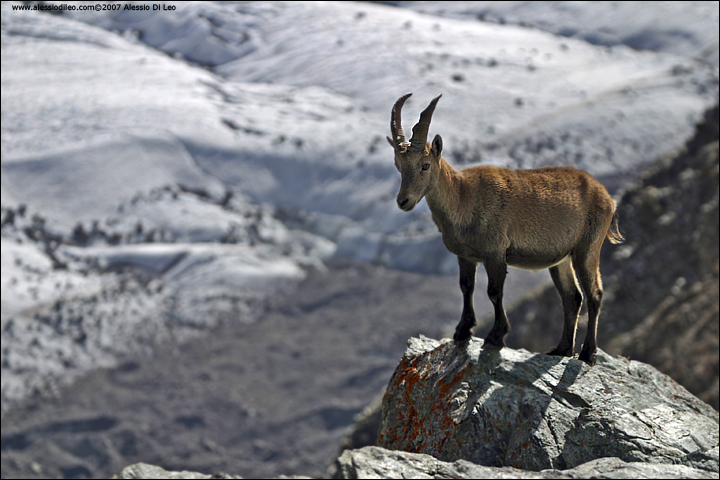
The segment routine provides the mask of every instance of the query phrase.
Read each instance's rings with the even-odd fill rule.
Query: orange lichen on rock
[[[456,360],[457,352],[452,344],[446,343],[423,355],[411,357],[407,356],[403,357],[388,387],[388,392],[397,392],[396,396],[390,397],[386,394],[385,402],[392,402],[394,415],[393,422],[394,430],[388,440],[388,432],[379,432],[378,445],[413,452],[424,452],[442,455],[444,445],[448,439],[453,437],[458,424],[453,414],[452,402],[470,372],[466,363],[452,364]],[[414,407],[420,402],[428,406],[420,412]],[[429,425],[436,426],[432,430]]]

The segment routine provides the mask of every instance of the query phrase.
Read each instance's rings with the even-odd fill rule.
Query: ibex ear
[[[392,139],[388,136],[386,136],[386,138],[389,144],[394,148],[395,148],[395,144]]]
[[[431,147],[431,152],[436,158],[440,159],[441,157],[443,145],[442,139],[440,135],[435,135],[432,142]]]

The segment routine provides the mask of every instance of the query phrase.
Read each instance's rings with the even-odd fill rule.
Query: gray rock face
[[[138,463],[127,467],[123,469],[119,476],[113,478],[125,479],[129,480],[134,479],[240,479],[243,477],[232,476],[225,474],[206,475],[197,472],[183,471],[168,471],[160,467],[142,463]]]
[[[176,479],[180,480],[199,479],[197,480],[211,479],[232,480],[245,478],[244,477],[232,475],[225,473],[216,473],[211,475],[190,471],[169,471],[157,466],[141,463],[137,463],[129,466],[123,469],[121,473],[113,478],[129,480],[152,479]],[[313,477],[299,476],[280,476],[272,478],[283,479],[308,479]]]
[[[388,449],[428,454],[440,460],[450,462],[460,459],[487,466],[501,467],[508,466],[533,471],[548,469],[568,470],[603,457],[615,457],[623,461],[681,465],[718,473],[718,413],[667,376],[646,364],[611,357],[599,350],[596,365],[591,368],[579,360],[530,353],[523,350],[482,350],[482,341],[473,339],[466,348],[458,350],[451,341],[442,342],[422,337],[412,339],[388,386],[384,399],[377,445]]]
[[[572,469],[561,471],[552,469],[535,472],[521,470],[511,467],[490,467],[478,465],[464,460],[457,460],[453,462],[443,462],[429,455],[387,450],[379,447],[366,447],[356,450],[346,450],[336,462],[336,478],[352,479],[357,478],[373,479],[388,478],[423,478],[427,479],[476,478],[503,479],[507,478],[548,479],[600,478],[617,479],[623,478],[644,479],[669,478],[718,478],[713,472],[691,468],[683,465],[655,464],[633,462],[629,463],[617,458],[602,458],[591,461]]]

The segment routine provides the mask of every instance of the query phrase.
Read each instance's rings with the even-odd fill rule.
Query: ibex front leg
[[[475,326],[476,322],[473,297],[476,278],[477,263],[458,256],[460,271],[460,286],[463,296],[463,309],[460,321],[456,328],[454,339],[457,346],[468,341],[472,335],[471,329]]]

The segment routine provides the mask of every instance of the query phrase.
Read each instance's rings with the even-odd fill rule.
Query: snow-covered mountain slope
[[[173,9],[130,11],[123,2],[113,11],[80,11],[77,7],[60,15],[19,10],[20,2],[2,2],[2,276],[3,402],[16,399],[64,375],[111,363],[116,356],[225,321],[251,317],[252,306],[288,282],[302,278],[304,268],[338,255],[416,271],[451,272],[456,260],[444,250],[424,204],[410,215],[394,206],[399,179],[383,136],[388,134],[390,108],[399,95],[415,92],[403,113],[408,130],[431,97],[443,92],[430,131],[443,135],[448,160],[459,166],[483,163],[521,167],[573,164],[617,185],[644,164],[682,145],[705,108],[718,100],[718,62],[707,61],[707,16],[676,31],[660,28],[656,36],[671,45],[672,35],[701,39],[694,54],[689,42],[679,51],[639,51],[622,44],[609,47],[522,26],[492,24],[470,17],[448,18],[385,5],[348,2],[164,2]],[[557,18],[554,29],[584,21],[588,30],[605,28],[588,15],[562,15],[569,2],[535,2],[545,18]],[[664,21],[678,10],[673,5],[634,6],[633,15],[615,28],[630,35],[645,14]]]
[[[529,1],[455,1],[451,2],[435,1],[390,1],[385,3],[433,15],[469,20],[480,20],[494,23],[522,25],[548,31],[558,35],[579,39],[595,45],[624,45],[635,49],[668,52],[718,65],[718,43],[720,35],[717,27],[720,15],[720,6],[715,1],[670,1],[656,2],[651,6],[642,1],[604,2],[584,2],[562,1],[545,2]]]
[[[321,262],[333,255],[334,243],[303,231],[289,231],[264,208],[241,204],[223,208],[193,194],[161,189],[122,208],[128,215],[110,219],[110,226],[97,224],[74,229],[71,238],[65,240],[45,228],[44,218],[21,209],[2,209],[2,409],[33,392],[47,392],[54,384],[67,382],[92,369],[113,366],[119,357],[151,355],[157,346],[165,342],[182,343],[214,327],[235,322],[253,323],[272,297],[305,277],[307,268],[323,268]]]

